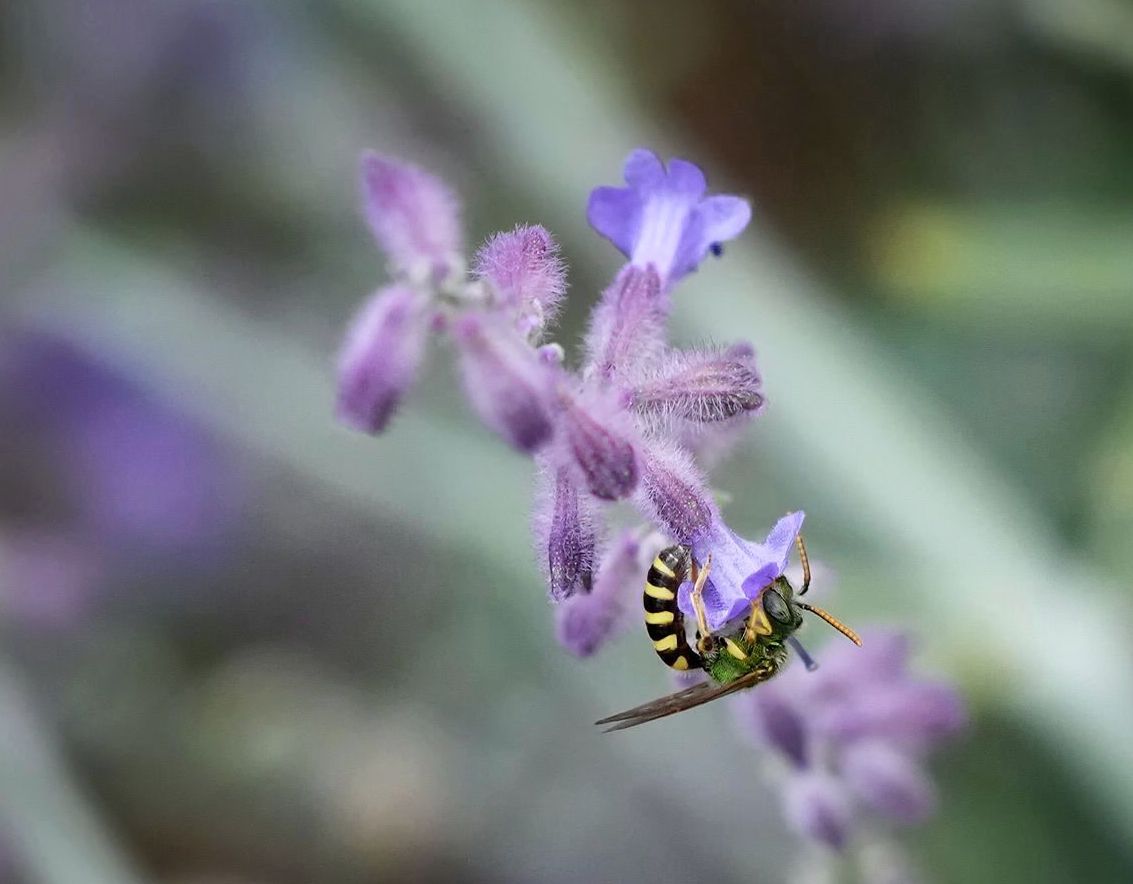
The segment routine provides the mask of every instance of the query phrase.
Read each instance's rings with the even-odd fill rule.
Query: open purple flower
[[[699,562],[712,555],[711,575],[705,587],[703,597],[710,628],[717,630],[729,622],[748,613],[751,602],[758,599],[763,589],[783,573],[793,552],[805,515],[802,511],[786,514],[777,522],[763,543],[756,543],[742,539],[721,521],[705,534],[692,540],[694,554]],[[695,613],[690,600],[691,585],[686,583],[680,590],[679,605],[687,616],[694,617]]]
[[[610,241],[638,267],[653,267],[667,287],[694,270],[714,246],[737,236],[750,223],[751,211],[748,202],[736,196],[722,195],[706,197],[706,179],[699,167],[683,159],[670,159],[667,170],[655,153],[638,148],[628,156],[624,168],[625,187],[597,187],[590,195],[587,213],[591,226]]]

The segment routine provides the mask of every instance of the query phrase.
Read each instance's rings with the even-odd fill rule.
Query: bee
[[[793,635],[803,623],[802,611],[812,612],[859,646],[862,642],[855,632],[821,608],[800,601],[810,586],[810,565],[802,535],[796,538],[804,576],[797,594],[785,576],[779,576],[754,600],[742,626],[730,635],[716,636],[709,630],[702,595],[711,567],[711,555],[699,566],[687,545],[673,545],[659,552],[647,574],[643,598],[645,624],[656,653],[667,666],[678,671],[702,669],[710,680],[598,721],[596,725],[609,725],[607,732],[628,728],[684,711],[765,682],[777,674],[787,659],[788,645],[796,649],[809,670],[815,665]],[[678,590],[685,581],[692,581],[691,601],[697,618],[696,649],[689,645],[685,630],[684,617],[678,606]]]

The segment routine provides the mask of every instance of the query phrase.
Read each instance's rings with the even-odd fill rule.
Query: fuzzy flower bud
[[[350,324],[339,358],[337,416],[345,424],[363,432],[376,434],[385,428],[405,393],[415,380],[422,360],[428,325],[427,298],[416,289],[403,285],[395,285],[379,292],[366,302]]]
[[[557,244],[545,227],[535,226],[516,226],[513,231],[497,234],[487,241],[477,254],[474,264],[475,275],[491,284],[499,304],[513,313],[521,333],[525,335],[536,333],[556,318],[567,286],[565,266],[559,256]]]
[[[542,563],[551,601],[560,602],[578,593],[588,593],[591,588],[596,542],[595,503],[590,496],[582,493],[572,478],[570,471],[564,468],[550,468],[545,463],[539,473],[533,521],[533,531],[536,547],[536,558]]]
[[[652,371],[625,393],[625,403],[644,416],[657,419],[675,418],[701,423],[714,423],[728,420],[740,414],[758,412],[764,401],[759,389],[761,383],[752,359],[743,355],[743,351],[714,351],[670,352]]]
[[[520,452],[532,453],[549,441],[553,433],[553,423],[548,409],[553,368],[540,359],[537,353],[502,318],[482,313],[471,313],[460,317],[454,324],[452,332],[459,351],[462,376],[468,398],[484,423]]]
[[[635,502],[641,512],[674,542],[691,543],[708,534],[719,521],[719,512],[699,472],[688,455],[679,448],[653,445],[642,452],[641,477]]]
[[[371,152],[366,152],[361,159],[361,179],[364,213],[374,235],[396,271],[418,282],[439,282],[462,267],[462,242],[458,202],[448,187],[438,178],[416,166]]]
[[[638,461],[630,427],[622,414],[608,402],[594,397],[586,403],[565,393],[560,399],[561,414],[560,421],[564,445],[582,475],[586,486],[593,495],[604,500],[616,500],[627,496],[633,492],[638,482]]]
[[[653,269],[626,267],[605,291],[593,310],[585,341],[588,357],[587,374],[607,379],[638,366],[647,365],[664,351],[666,319],[669,311],[669,297],[661,290],[660,279]]]
[[[556,635],[561,645],[577,657],[588,657],[595,653],[615,631],[625,612],[626,603],[638,589],[641,572],[639,560],[640,544],[632,532],[625,532],[604,555],[590,593],[579,593],[566,600],[556,608]]]

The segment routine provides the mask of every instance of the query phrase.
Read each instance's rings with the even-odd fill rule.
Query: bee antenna
[[[787,640],[803,662],[807,670],[811,672],[815,671],[818,667],[818,663],[813,659],[802,645],[794,636],[790,636]]]
[[[841,633],[859,647],[863,644],[860,638],[854,631],[820,607],[810,605],[799,601],[795,601],[796,605],[817,615],[835,629]]]

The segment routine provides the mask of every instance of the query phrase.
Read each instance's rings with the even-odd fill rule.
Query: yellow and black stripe
[[[684,625],[683,615],[678,606],[677,599],[679,586],[688,579],[692,561],[691,551],[687,546],[677,545],[662,550],[654,560],[648,572],[643,598],[644,615],[648,633],[658,655],[665,664],[676,670],[698,669],[703,667],[703,658],[688,645]]]

